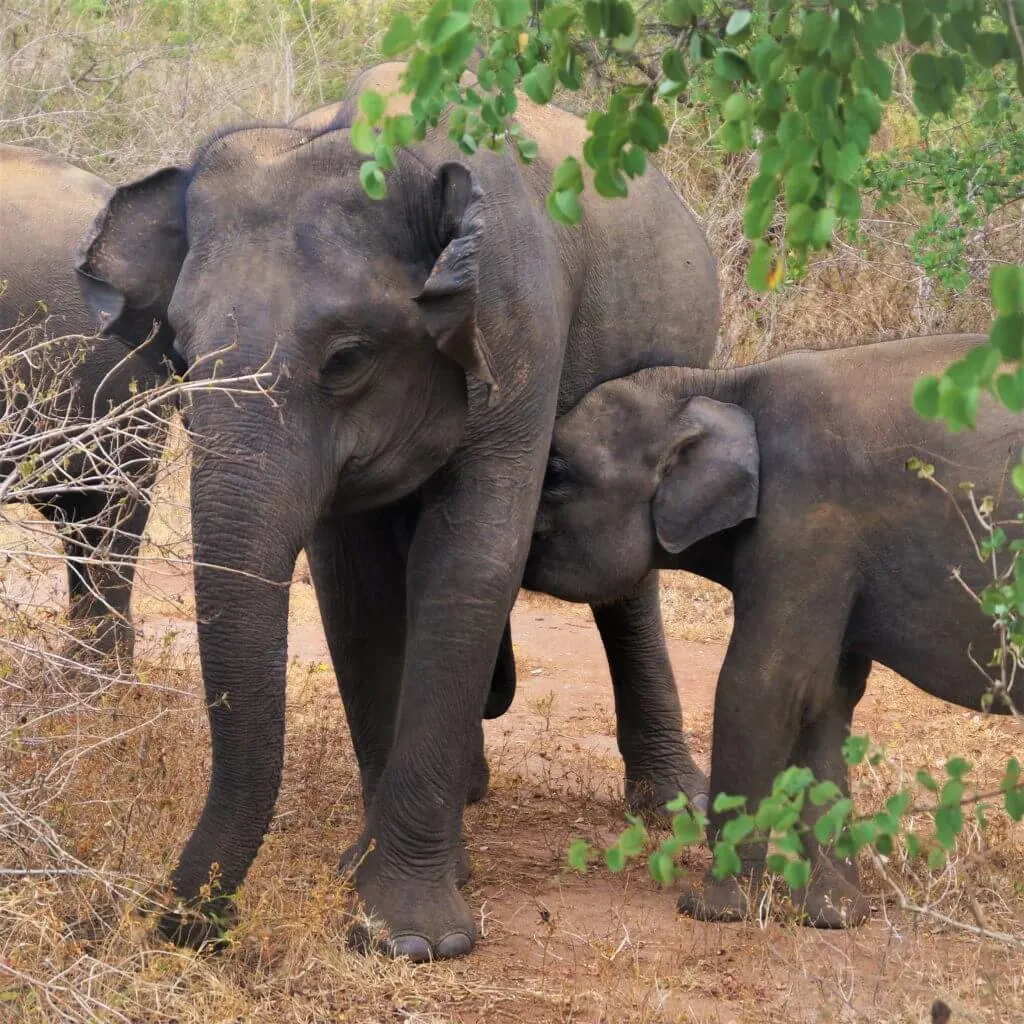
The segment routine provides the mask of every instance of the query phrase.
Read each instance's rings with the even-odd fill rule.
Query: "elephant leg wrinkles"
[[[737,620],[719,679],[714,710],[711,793],[745,794],[748,808],[756,809],[777,776],[797,755],[815,762],[810,767],[835,777],[837,767],[829,751],[842,741],[840,733],[852,710],[863,665],[857,658],[842,666],[842,647],[856,586],[845,566],[814,565],[813,573],[787,574],[770,558],[748,568],[735,591]],[[752,890],[761,884],[767,851],[765,843],[750,843],[739,851],[743,869],[738,877],[717,881],[708,872],[701,889],[686,889],[679,898],[679,911],[702,920],[736,921],[750,914]],[[809,923],[827,924],[814,904],[830,883],[824,880],[806,896]],[[711,812],[707,839],[713,844],[728,818]],[[788,551],[775,540],[761,550]],[[851,684],[845,692],[839,691],[838,680]]]

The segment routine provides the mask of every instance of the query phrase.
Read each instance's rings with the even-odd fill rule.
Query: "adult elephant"
[[[509,154],[483,153],[466,162],[440,130],[398,157],[384,201],[370,201],[359,184],[360,157],[344,125],[319,132],[267,125],[223,132],[206,141],[188,168],[167,168],[117,191],[80,248],[82,283],[113,332],[155,319],[170,322],[186,360],[233,373],[271,366],[278,375],[272,395],[226,398],[213,389],[195,395],[187,420],[199,443],[191,475],[200,653],[210,712],[214,764],[205,808],[172,876],[186,907],[161,922],[178,941],[200,942],[246,874],[270,820],[281,776],[289,582],[298,550],[306,548],[363,781],[366,821],[355,882],[367,910],[389,927],[389,951],[417,959],[464,955],[475,942],[473,919],[456,886],[465,867],[460,825],[492,669],[526,559],[555,414],[604,379],[670,352],[683,362],[706,363],[713,348],[720,308],[713,260],[698,226],[663,177],[653,173],[633,185],[630,201],[611,205],[588,194],[586,223],[576,231],[556,227],[544,209],[552,167],[584,143],[584,123],[561,110],[536,108],[523,99],[518,113],[525,130],[541,144],[542,158],[525,169]],[[604,635],[629,637],[612,661],[614,674],[665,660],[654,575],[597,614]],[[678,698],[671,707],[642,709],[656,758],[669,754],[672,772],[695,771],[679,732]],[[365,74],[355,87],[387,90],[398,69],[387,65]],[[658,730],[676,738],[660,747]]]
[[[73,261],[77,242],[114,191],[100,178],[44,152],[26,146],[0,145],[0,281],[0,358],[17,356],[16,381],[30,394],[53,397],[49,413],[78,424],[128,399],[133,391],[167,379],[154,351],[129,353],[117,339],[96,337],[97,324],[81,293]],[[106,444],[110,480],[96,479],[96,463],[81,457],[62,467],[57,485],[29,499],[59,528],[67,558],[69,612],[73,633],[68,653],[78,659],[128,670],[133,658],[135,636],[129,609],[136,557],[150,509],[149,495],[156,471],[154,452],[162,445],[166,431],[157,423],[135,427],[133,443]],[[17,410],[15,392],[6,387],[0,393],[0,416],[17,417],[19,432],[30,424]],[[25,350],[48,338],[47,349],[25,359]],[[15,466],[0,461],[0,479],[5,479]]]

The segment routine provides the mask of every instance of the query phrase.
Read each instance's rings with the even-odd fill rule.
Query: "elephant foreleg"
[[[683,733],[680,701],[666,647],[660,610],[657,572],[652,572],[625,598],[592,609],[607,655],[615,699],[618,744],[625,763],[625,788],[627,804],[635,811],[653,811],[661,808],[681,791],[704,810],[707,804],[707,778],[693,760]]]

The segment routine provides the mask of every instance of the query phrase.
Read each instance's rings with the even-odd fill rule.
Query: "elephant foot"
[[[232,899],[226,897],[195,905],[178,904],[173,910],[165,910],[157,917],[156,928],[162,937],[176,945],[203,952],[219,952],[229,945],[228,933],[237,923],[237,912]]]
[[[488,792],[490,775],[488,762],[484,753],[481,749],[477,754],[471,772],[469,785],[466,800],[467,804],[473,804],[483,801],[486,797]]]
[[[61,654],[64,658],[108,676],[128,676],[132,673],[134,658],[134,628],[119,623],[112,626],[104,620],[98,623],[79,620],[73,623],[71,636],[63,646]],[[78,672],[76,676],[79,689],[90,690],[99,689],[103,681],[87,672]]]
[[[373,850],[365,858],[356,873],[356,887],[365,909],[367,921],[352,927],[348,939],[349,947],[364,953],[375,951],[394,958],[404,957],[415,962],[454,958],[467,955],[475,945],[476,933],[470,909],[458,892],[450,877],[438,880],[400,878],[382,871],[379,850]]]
[[[342,874],[357,874],[364,859],[368,857],[369,841],[366,832],[354,843],[343,851],[339,858],[338,871]],[[463,888],[468,882],[472,874],[471,864],[469,854],[464,840],[460,840],[453,859],[453,865],[454,883],[457,889]]]
[[[625,795],[627,807],[631,813],[642,815],[646,820],[668,819],[671,815],[666,806],[682,792],[687,796],[690,806],[704,813],[708,810],[708,778],[686,755],[687,764],[682,767],[675,765],[644,770],[627,770],[625,782]]]
[[[678,909],[680,913],[700,921],[730,923],[742,921],[749,917],[751,910],[751,900],[747,892],[760,882],[761,874],[756,872],[722,880],[714,879],[710,873],[706,874],[701,887],[687,887],[678,898]]]
[[[842,929],[859,926],[870,917],[870,903],[859,888],[859,874],[855,865],[842,865],[823,858],[816,863],[809,885],[805,890],[794,890],[792,894],[793,905],[801,912],[801,924],[821,929]]]

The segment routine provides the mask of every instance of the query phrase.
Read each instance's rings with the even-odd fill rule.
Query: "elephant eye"
[[[360,365],[368,353],[370,345],[361,339],[352,339],[336,345],[329,353],[321,369],[321,374],[325,376],[339,376],[350,373]]]
[[[571,473],[568,461],[559,456],[555,455],[550,457],[548,461],[543,487],[546,492],[558,491],[565,488],[570,481]]]

